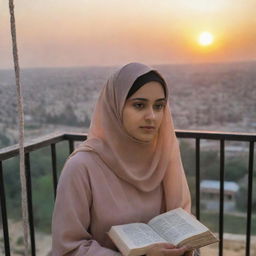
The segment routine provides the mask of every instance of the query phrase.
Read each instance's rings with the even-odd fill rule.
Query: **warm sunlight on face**
[[[207,32],[203,32],[199,35],[198,42],[199,44],[203,46],[207,46],[212,44],[213,42],[213,35],[211,33]]]
[[[163,118],[165,105],[166,105],[166,100],[164,91],[163,86],[159,83],[155,81],[151,81],[145,84],[127,99],[124,106],[122,115],[123,121],[123,125],[125,129],[129,135],[137,140],[148,142],[152,141],[158,133]]]

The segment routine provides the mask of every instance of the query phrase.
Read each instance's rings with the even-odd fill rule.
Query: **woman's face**
[[[159,82],[152,81],[147,83],[134,93],[131,97],[127,99],[124,106],[122,115],[124,128],[125,128],[129,135],[139,140],[144,142],[148,142],[152,141],[157,134],[163,118],[164,109],[166,104],[166,100],[163,87]]]

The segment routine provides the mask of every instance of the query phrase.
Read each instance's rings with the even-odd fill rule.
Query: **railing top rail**
[[[233,132],[211,131],[187,130],[175,130],[177,137],[182,138],[193,138],[219,140],[246,141],[244,142],[256,141],[256,133],[247,133]],[[36,138],[28,141],[25,145],[25,153],[30,152],[61,141],[65,140],[69,140],[80,141],[86,139],[88,133],[76,133],[72,132],[62,133],[58,132],[56,133],[52,133],[46,136]],[[11,146],[0,149],[0,161],[5,160],[14,156],[18,155],[19,151],[19,147],[17,143],[16,145]]]
[[[256,133],[251,133],[233,132],[213,131],[208,131],[188,130],[175,130],[176,132],[177,137],[182,138],[198,138],[202,139],[221,140],[241,141],[249,142],[252,141],[256,142]]]
[[[25,153],[33,151],[58,142],[71,139],[74,140],[82,140],[86,138],[87,134],[83,133],[62,133],[58,132],[56,133],[52,133],[46,136],[42,136],[35,139],[32,139],[25,143]],[[0,149],[0,161],[8,159],[19,154],[19,146],[20,145],[16,144],[15,145],[7,147]]]

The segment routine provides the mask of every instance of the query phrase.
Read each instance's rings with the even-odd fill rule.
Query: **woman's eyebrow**
[[[145,101],[149,101],[145,98],[132,98],[131,100],[133,101],[138,100]]]
[[[157,99],[156,101],[166,101],[166,98],[159,98],[161,99]]]

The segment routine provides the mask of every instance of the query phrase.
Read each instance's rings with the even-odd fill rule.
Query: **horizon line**
[[[237,60],[233,61],[229,60],[225,61],[213,61],[205,62],[201,61],[195,62],[186,62],[178,63],[173,62],[167,63],[148,64],[146,65],[153,66],[183,66],[190,65],[188,66],[205,65],[203,64],[208,65],[229,64],[237,64],[256,63],[256,59],[248,59],[246,60]],[[118,67],[124,65],[122,64],[115,64],[111,65],[84,65],[64,66],[48,66],[28,67],[20,67],[20,70],[35,69],[63,69],[74,68],[72,69],[81,68],[113,68]],[[0,68],[0,71],[10,71],[15,69],[10,67],[8,68]],[[138,62],[136,61],[130,61],[133,62]],[[142,62],[140,63],[144,63],[146,62]]]

